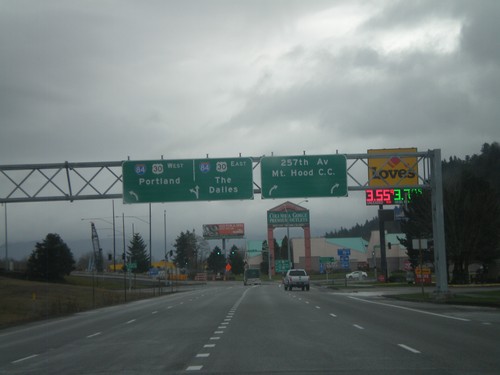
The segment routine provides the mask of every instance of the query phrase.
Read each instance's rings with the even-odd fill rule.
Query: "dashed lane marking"
[[[403,344],[398,344],[398,346],[402,348],[415,354],[420,354],[421,352],[413,348]]]
[[[36,357],[39,355],[37,354],[33,354],[35,355],[31,355],[17,360],[10,362],[13,364],[19,363]]]

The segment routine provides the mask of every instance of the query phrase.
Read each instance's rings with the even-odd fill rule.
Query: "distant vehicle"
[[[367,277],[367,273],[363,271],[354,271],[345,275],[346,279],[352,280],[353,279],[366,279]]]
[[[244,285],[248,285],[261,284],[260,275],[260,273],[259,269],[250,268],[245,270],[244,275]]]
[[[293,287],[300,287],[304,292],[305,288],[308,292],[310,288],[309,277],[304,269],[291,269],[287,271],[287,272],[283,280],[285,290],[292,290]]]

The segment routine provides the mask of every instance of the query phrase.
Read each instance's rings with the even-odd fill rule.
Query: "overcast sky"
[[[500,141],[500,2],[496,0],[402,1],[286,1],[94,0],[0,0],[0,164],[43,163],[156,159],[184,159],[271,155],[365,153],[367,149],[416,147],[420,150],[441,149],[443,157],[479,154],[482,144]],[[111,200],[73,203],[24,203],[8,205],[8,241],[40,241],[49,232],[59,233],[65,241],[90,238],[90,224],[83,218],[109,218],[95,221],[106,248],[110,245]],[[183,229],[201,231],[202,224],[244,222],[248,239],[266,239],[265,211],[283,202],[263,200],[256,196],[255,201],[157,204],[153,205],[153,250],[163,253],[163,217],[166,210],[169,244]],[[313,236],[375,217],[377,209],[365,207],[363,193],[351,193],[350,198],[312,199],[301,204],[310,209]],[[116,214],[147,218],[148,205],[131,206],[115,201]],[[147,237],[147,229],[136,219],[136,227]],[[5,232],[1,230],[0,241],[4,250]],[[0,226],[6,224],[2,211]]]

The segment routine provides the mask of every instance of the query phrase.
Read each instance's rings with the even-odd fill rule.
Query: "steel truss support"
[[[122,197],[121,188],[121,169],[122,161],[114,162],[98,162],[39,164],[11,165],[0,165],[0,203],[59,201],[70,201],[96,199],[114,199]]]

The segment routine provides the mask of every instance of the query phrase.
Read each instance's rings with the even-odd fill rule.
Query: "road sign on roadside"
[[[279,198],[340,197],[347,196],[347,180],[346,155],[334,155],[298,156],[268,157],[262,157],[261,163],[262,199],[268,198],[270,199]]]
[[[253,199],[253,175],[252,160],[248,158],[225,158],[221,159],[161,160],[139,161],[125,161],[122,166],[123,180],[123,197],[124,203],[142,203],[161,202],[194,201],[235,200]]]
[[[275,260],[275,271],[276,273],[280,273],[287,272],[290,268],[290,262],[287,260]]]
[[[339,256],[350,256],[351,252],[351,250],[347,248],[343,249],[338,249],[337,252]]]
[[[319,262],[320,264],[327,263],[334,263],[336,261],[334,257],[319,257]]]

